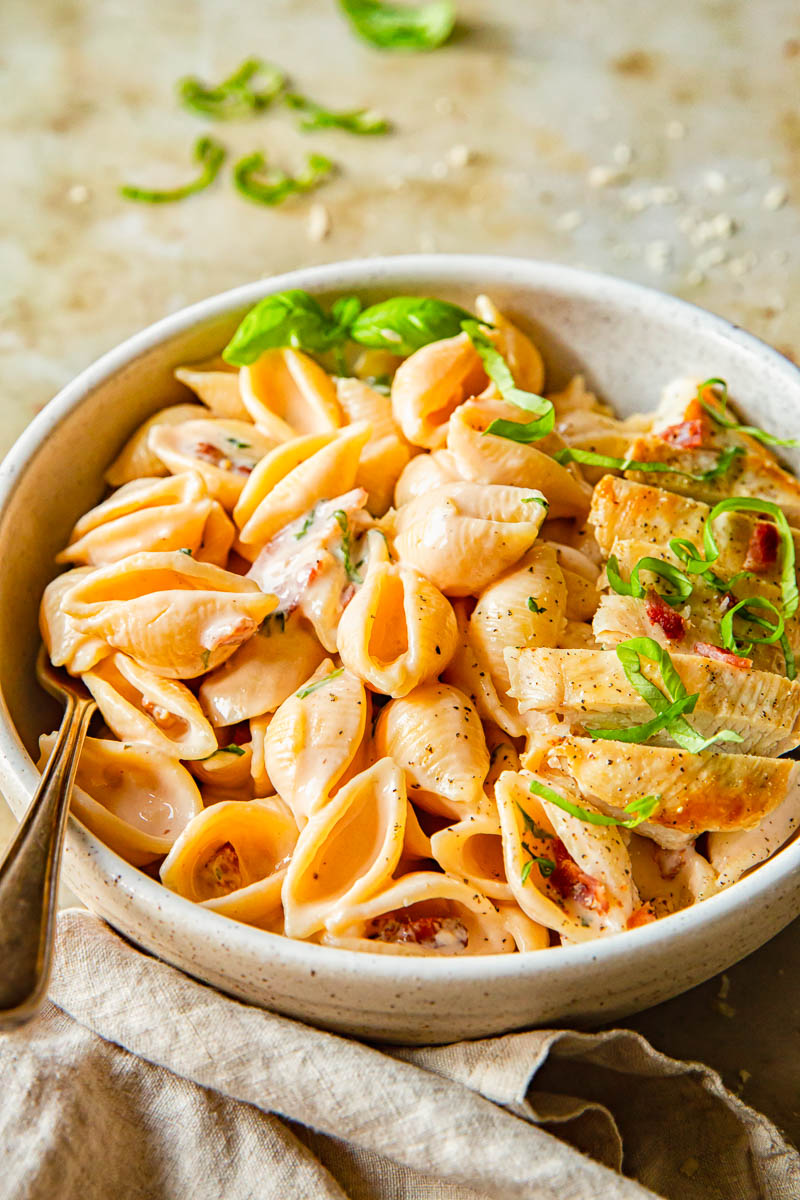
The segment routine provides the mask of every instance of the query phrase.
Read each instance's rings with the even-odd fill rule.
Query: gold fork
[[[83,684],[52,665],[43,646],[37,658],[36,673],[40,684],[55,697],[65,702],[64,716],[54,746],[33,799],[0,866],[0,1029],[11,1029],[36,1016],[46,993],[51,968],[56,906],[63,842],[76,768],[91,717],[97,705]]]

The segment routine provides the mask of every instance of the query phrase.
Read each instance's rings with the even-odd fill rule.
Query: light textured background
[[[296,266],[360,255],[420,250],[504,252],[551,259],[617,273],[673,292],[725,315],[800,359],[800,14],[795,0],[673,0],[669,5],[613,0],[459,0],[462,26],[450,45],[431,55],[381,55],[353,38],[330,0],[64,0],[4,0],[0,9],[0,163],[0,449],[5,450],[38,409],[81,368],[135,330],[170,311],[232,285]],[[153,208],[126,203],[116,192],[123,180],[168,187],[190,176],[190,146],[206,124],[175,105],[174,81],[185,73],[220,79],[251,53],[271,59],[289,71],[297,87],[333,107],[375,105],[396,121],[392,137],[359,139],[340,132],[300,134],[287,111],[213,128],[236,155],[260,148],[285,169],[297,168],[309,148],[327,153],[342,166],[338,177],[315,195],[272,210],[249,205],[222,178],[213,190],[180,205]],[[631,1021],[667,1053],[706,1060],[796,1138],[800,1138],[800,940],[796,925],[729,973],[729,993],[719,979]],[[324,205],[331,232],[321,241],[310,234],[311,201]],[[9,835],[11,818],[0,812],[0,841]],[[800,430],[800,414],[787,414],[787,429]]]

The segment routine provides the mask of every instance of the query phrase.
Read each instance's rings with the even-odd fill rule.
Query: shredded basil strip
[[[699,385],[697,395],[702,407],[716,423],[729,430],[745,434],[765,445],[771,445],[787,447],[795,447],[800,446],[800,440],[791,438],[785,439],[779,438],[757,427],[739,423],[727,413],[728,389],[726,381],[720,378],[709,378]],[[717,388],[721,389],[722,395],[718,397],[720,408],[710,405],[703,397],[707,389],[713,390]]]
[[[784,617],[776,606],[766,598],[756,596],[741,600],[724,615],[720,623],[720,629],[724,647],[735,653],[748,657],[754,644],[780,644],[784,658],[786,677],[791,680],[796,678],[796,665],[794,655],[786,635]],[[770,632],[768,637],[760,637],[750,634],[748,644],[738,642],[733,631],[733,619],[739,611],[744,619]],[[774,625],[765,618],[751,611],[754,607],[769,611],[776,619]]]
[[[693,592],[693,583],[685,573],[678,568],[659,559],[647,556],[640,559],[632,569],[629,582],[624,581],[619,572],[619,564],[616,556],[612,554],[606,563],[606,573],[610,587],[619,594],[640,598],[645,596],[647,589],[640,579],[640,572],[645,569],[663,578],[676,588],[676,594],[658,593],[661,599],[673,608],[687,601]]]
[[[454,28],[456,16],[455,7],[451,0],[430,0],[427,4],[401,5],[373,0],[340,0],[340,6],[358,35],[372,45],[381,49],[412,51],[436,49],[448,40]]]
[[[601,826],[621,826],[632,829],[651,818],[659,806],[662,798],[661,794],[651,794],[634,799],[625,806],[623,812],[633,814],[627,819],[619,819],[596,812],[592,812],[571,802],[551,788],[535,779],[531,781],[529,790],[534,794],[552,803],[570,815],[586,823]]]
[[[526,830],[533,834],[537,838],[541,840],[552,840],[553,835],[538,824],[522,806],[516,801],[517,807],[521,813]]]
[[[275,66],[257,58],[250,58],[245,60],[228,78],[216,85],[208,86],[195,77],[187,77],[180,80],[177,86],[179,101],[188,109],[206,118],[225,120],[249,116],[266,108],[279,96],[287,81],[283,72]],[[258,73],[264,76],[264,85],[257,92],[250,83]]]
[[[372,349],[386,349],[398,355],[410,355],[427,344],[458,335],[463,321],[472,319],[471,314],[458,306],[436,298],[397,296],[368,307],[355,318],[349,329],[349,335],[357,343]]]
[[[689,696],[668,652],[650,637],[637,637],[621,643],[616,648],[616,653],[631,686],[662,721],[658,726],[652,721],[623,730],[604,729],[586,730],[590,737],[619,741],[642,743],[654,732],[663,727],[678,746],[692,753],[699,753],[717,742],[740,742],[744,739],[733,731],[723,729],[706,740],[684,719],[683,711],[692,711],[699,695]],[[658,665],[667,696],[642,673],[640,657],[646,658]],[[681,711],[669,711],[674,704],[686,701]]]
[[[328,179],[335,169],[335,164],[325,156],[315,153],[309,154],[304,170],[294,177],[276,167],[268,170],[266,157],[260,152],[255,152],[240,159],[233,168],[234,184],[238,191],[252,202],[272,206],[282,203],[291,195],[309,192]]]
[[[317,690],[333,679],[340,676],[343,672],[345,668],[341,667],[331,672],[316,682],[305,687],[296,693],[297,698],[303,699]]]
[[[727,473],[734,459],[744,454],[743,447],[727,447],[721,452],[715,465],[704,472],[694,473],[678,469],[661,462],[644,462],[632,459],[626,459],[570,447],[564,448],[554,453],[555,460],[562,464],[573,461],[587,465],[625,471],[653,472],[675,474],[699,482],[711,482]]]
[[[350,581],[361,584],[363,580],[352,562],[352,538],[347,515],[343,510],[336,510],[333,514],[342,535],[342,555],[344,568],[347,576]]]
[[[381,135],[390,132],[391,125],[384,115],[377,111],[369,108],[341,111],[330,110],[301,94],[288,92],[283,95],[284,104],[301,113],[299,128],[305,132],[331,128],[341,130],[362,136]]]
[[[527,423],[496,419],[485,429],[485,434],[492,434],[526,444],[543,438],[553,430],[555,421],[555,412],[553,404],[545,398],[517,387],[507,362],[483,331],[478,321],[471,319],[462,322],[462,328],[468,335],[474,347],[480,356],[489,377],[496,385],[504,400],[534,415],[535,420]]]
[[[266,296],[246,314],[222,353],[224,360],[236,366],[250,365],[269,349],[290,347],[312,353],[323,353],[347,338],[350,325],[360,311],[360,301],[355,297],[342,297],[332,305],[330,314],[326,313],[316,299],[301,289],[290,289]]]
[[[173,189],[162,190],[148,189],[132,185],[124,185],[119,188],[120,194],[128,200],[153,204],[170,203],[179,201],[208,187],[214,182],[226,158],[226,150],[219,142],[209,137],[201,137],[195,143],[192,154],[193,160],[201,166],[201,171],[197,178],[189,183]]]
[[[766,513],[775,521],[783,547],[783,560],[781,574],[782,602],[784,617],[788,619],[797,611],[800,596],[797,589],[794,539],[786,517],[782,510],[772,502],[753,497],[733,497],[722,501],[713,507],[706,519],[703,531],[703,538],[706,564],[714,563],[719,556],[720,552],[713,533],[713,521],[725,512],[737,511]]]

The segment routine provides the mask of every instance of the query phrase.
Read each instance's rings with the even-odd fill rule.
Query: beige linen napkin
[[[73,909],[61,914],[51,1002],[34,1025],[0,1037],[0,1196],[9,1200],[512,1200],[642,1200],[655,1195],[683,1200],[796,1200],[800,1195],[800,1160],[769,1122],[725,1090],[717,1074],[700,1065],[677,1062],[657,1053],[637,1034],[622,1030],[596,1034],[538,1031],[432,1048],[377,1048],[326,1033],[225,997],[131,947],[92,914]]]

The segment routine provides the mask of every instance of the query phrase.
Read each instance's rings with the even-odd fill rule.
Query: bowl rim
[[[654,316],[672,324],[697,327],[768,361],[800,399],[800,369],[779,352],[740,327],[685,300],[613,275],[517,256],[477,254],[413,254],[351,259],[302,268],[239,285],[186,306],[137,332],[90,364],[52,398],[19,436],[0,464],[0,520],[32,458],[52,431],[102,383],[150,351],[199,324],[251,306],[266,295],[293,287],[318,292],[390,285],[395,278],[413,276],[425,291],[487,279],[485,283],[556,291],[637,303]],[[522,974],[534,978],[561,966],[563,974],[599,962],[609,965],[647,952],[656,953],[686,934],[721,926],[736,912],[745,913],[792,876],[800,864],[800,838],[796,836],[750,874],[715,895],[645,926],[567,946],[550,947],[535,953],[439,957],[372,954],[297,940],[236,922],[181,897],[125,861],[71,816],[67,838],[71,852],[94,860],[94,865],[130,899],[186,933],[197,933],[198,924],[217,931],[225,945],[266,960],[278,958],[285,966],[336,970],[366,978],[407,983],[488,981]],[[0,691],[0,783],[31,796],[39,775],[19,736]]]

